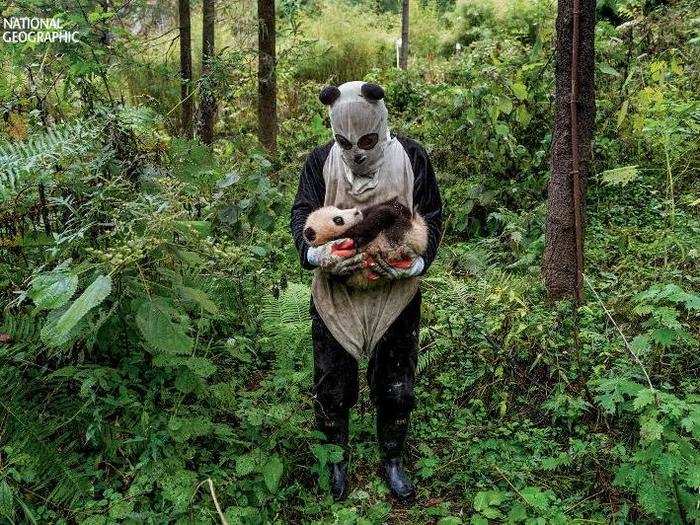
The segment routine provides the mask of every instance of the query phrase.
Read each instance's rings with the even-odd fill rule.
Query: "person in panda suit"
[[[394,496],[405,502],[414,499],[415,489],[402,465],[401,458],[408,431],[410,413],[414,406],[414,384],[417,359],[421,298],[418,278],[427,271],[436,255],[442,226],[442,204],[437,182],[427,153],[417,141],[390,134],[383,89],[375,84],[356,81],[323,88],[319,98],[328,107],[334,140],[313,150],[308,156],[300,176],[297,195],[292,208],[290,225],[303,268],[314,270],[311,310],[314,357],[314,394],[317,425],[331,443],[347,447],[349,411],[358,400],[358,361],[368,357],[367,378],[377,413],[376,428],[387,482]],[[331,248],[337,241],[314,247],[304,239],[304,227],[310,213],[323,206],[361,209],[393,198],[422,215],[428,228],[428,242],[425,252],[414,256],[411,264],[399,269],[380,259],[374,259],[372,270],[381,277],[379,283],[368,289],[357,290],[346,286],[342,278],[363,268],[363,253],[338,254]],[[348,494],[347,465],[345,460],[331,465],[331,493],[336,500],[343,500]]]

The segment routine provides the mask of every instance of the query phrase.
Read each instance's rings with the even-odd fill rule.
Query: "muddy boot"
[[[408,477],[406,472],[403,467],[400,458],[392,458],[384,460],[383,464],[386,480],[392,493],[400,502],[405,503],[412,502],[415,498],[416,491],[414,486]]]
[[[393,495],[402,503],[411,502],[415,497],[415,489],[402,465],[401,457],[407,434],[409,419],[408,415],[397,415],[380,407],[378,411],[377,426],[377,432],[384,459],[383,464],[384,475]]]
[[[337,463],[332,463],[328,465],[330,477],[330,483],[331,495],[335,501],[341,501],[346,499],[348,494],[348,488],[347,465],[346,456],[347,452],[349,415],[348,411],[341,411],[343,412],[327,416],[317,415],[317,421],[319,429],[326,435],[326,442],[332,444],[340,446],[344,449],[344,459]]]
[[[329,464],[330,477],[331,495],[335,501],[342,501],[346,499],[349,491],[348,488],[349,487],[347,475],[347,461],[342,461],[338,463]]]

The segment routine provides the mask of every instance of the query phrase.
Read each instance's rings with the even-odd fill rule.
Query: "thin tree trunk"
[[[402,15],[401,38],[401,44],[399,62],[400,69],[407,69],[409,44],[409,0],[403,0],[402,5]]]
[[[276,150],[277,122],[276,94],[277,90],[276,83],[276,45],[275,22],[275,5],[274,0],[258,0],[258,22],[259,28],[258,35],[259,49],[258,88],[258,105],[259,139],[269,152],[274,154]]]
[[[191,33],[190,9],[189,0],[178,0],[180,35],[180,63],[181,91],[181,131],[182,135],[188,138],[192,138],[193,128],[193,101],[190,95],[190,90],[192,79]]]
[[[548,207],[543,271],[546,287],[551,298],[575,297],[579,301],[582,292],[583,250],[583,208],[586,182],[591,170],[592,149],[591,145],[595,120],[594,58],[595,0],[559,0],[556,24],[555,75],[555,117],[551,164],[551,176],[548,189]],[[576,74],[572,80],[572,62],[575,62]],[[574,39],[579,42],[574,51]],[[576,17],[577,6],[579,13]]]
[[[213,143],[214,129],[214,122],[216,114],[216,101],[209,76],[211,72],[214,52],[215,0],[203,0],[203,22],[202,45],[202,80],[200,112],[200,119],[199,134],[203,143],[209,145]]]

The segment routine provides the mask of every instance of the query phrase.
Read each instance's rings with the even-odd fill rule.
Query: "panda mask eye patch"
[[[363,150],[370,150],[374,148],[377,144],[379,139],[377,133],[369,133],[361,136],[357,142],[357,147]],[[353,145],[349,140],[340,134],[336,134],[335,139],[342,149],[347,150],[352,149]]]

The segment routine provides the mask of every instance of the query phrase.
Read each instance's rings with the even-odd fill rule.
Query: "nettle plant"
[[[637,420],[639,427],[639,438],[635,442],[617,445],[615,452],[623,459],[613,481],[616,485],[635,493],[642,509],[657,519],[672,523],[690,523],[700,519],[700,396],[692,388],[673,388],[667,383],[663,383],[663,390],[655,387],[644,369],[647,385],[621,374],[593,382],[597,400],[606,414],[630,417]],[[641,324],[645,331],[634,338],[628,346],[642,362],[652,363],[663,359],[686,360],[687,366],[692,366],[698,349],[698,339],[688,331],[700,310],[700,295],[686,292],[675,284],[658,284],[635,296],[633,313],[641,319]]]

